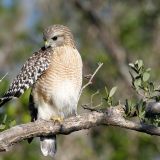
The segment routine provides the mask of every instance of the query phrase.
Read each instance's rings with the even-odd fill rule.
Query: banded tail
[[[49,156],[54,157],[56,153],[57,149],[56,140],[56,136],[48,136],[46,137],[40,137],[40,144],[41,150],[44,156]]]

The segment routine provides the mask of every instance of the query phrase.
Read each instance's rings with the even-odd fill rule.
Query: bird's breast
[[[53,107],[54,112],[59,112],[63,113],[66,118],[66,115],[70,113],[72,114],[72,111],[76,110],[77,105],[80,91],[82,83],[82,63],[81,58],[77,50],[72,48],[63,47],[59,47],[59,49],[55,50],[53,54],[50,66],[37,82],[34,89],[35,94],[34,99],[38,102],[40,107],[41,105],[40,103],[48,104]]]

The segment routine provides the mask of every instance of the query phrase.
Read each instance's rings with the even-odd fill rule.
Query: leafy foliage
[[[131,69],[130,73],[132,80],[132,86],[133,88],[137,93],[140,98],[138,101],[139,102],[134,103],[129,100],[126,100],[126,105],[125,103],[126,109],[126,115],[127,117],[138,116],[141,122],[150,123],[155,125],[159,125],[160,119],[159,113],[150,113],[152,116],[150,117],[146,116],[147,109],[148,105],[148,103],[153,102],[155,102],[152,104],[154,104],[159,101],[160,97],[159,92],[159,87],[156,86],[150,79],[150,75],[151,69],[149,68],[145,68],[145,67],[142,60],[138,60],[134,63],[130,63],[129,65]],[[150,107],[152,107],[151,105]],[[152,115],[154,114],[154,116]]]
[[[0,122],[0,131],[2,131],[12,127],[16,125],[16,121],[14,120],[9,119],[7,115],[5,114],[2,120],[0,120],[1,124]]]
[[[109,92],[106,86],[105,89],[106,95],[104,99],[109,106],[113,106],[113,96],[115,93],[117,89],[116,85],[115,87],[111,88],[111,89]]]

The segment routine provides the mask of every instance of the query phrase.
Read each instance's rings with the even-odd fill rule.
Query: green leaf
[[[138,60],[137,64],[138,62],[138,68],[140,69],[143,65],[143,61],[142,60]]]
[[[146,72],[144,72],[143,75],[143,80],[144,82],[148,81],[150,77],[150,73]]]
[[[107,87],[105,85],[105,91],[108,98],[109,94]]]
[[[4,130],[6,126],[7,125],[1,124],[0,125],[0,130]]]
[[[137,59],[134,65],[136,66],[134,67],[138,67],[138,61]]]
[[[7,115],[5,114],[3,119],[3,123],[6,123],[7,117]]]
[[[12,127],[16,125],[16,121],[14,120],[10,122],[9,126]]]
[[[115,87],[114,87],[110,90],[109,97],[112,97],[115,93],[117,89],[116,85]]]
[[[132,69],[133,66],[134,69],[134,64],[133,63],[129,63],[129,65]]]
[[[129,63],[129,65],[133,71],[134,70],[138,75],[138,70],[133,63]]]
[[[147,68],[146,71],[146,72],[150,72],[151,70],[151,68]]]
[[[135,79],[134,83],[134,87],[136,88],[140,88],[138,87],[141,86],[141,79]]]
[[[139,66],[137,67],[142,67],[143,65],[143,61],[141,60],[136,60],[135,65]]]

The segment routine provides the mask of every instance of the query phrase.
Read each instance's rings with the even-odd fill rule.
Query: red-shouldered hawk
[[[55,119],[61,119],[77,114],[77,105],[79,98],[79,94],[81,89],[82,81],[82,62],[81,57],[79,53],[76,48],[72,33],[68,28],[62,25],[54,25],[49,27],[44,30],[43,36],[45,43],[45,47],[42,47],[39,51],[34,53],[27,61],[23,66],[19,74],[13,81],[8,90],[5,94],[0,100],[0,106],[15,97],[18,97],[24,93],[24,91],[30,87],[32,87],[32,91],[30,96],[29,105],[30,110],[31,114],[31,121],[41,118],[46,120]],[[46,156],[49,155],[53,157],[56,152],[56,135],[45,137],[40,137],[41,149],[42,153]]]

